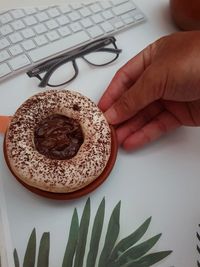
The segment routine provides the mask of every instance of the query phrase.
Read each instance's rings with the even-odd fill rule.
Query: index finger
[[[117,101],[123,93],[131,87],[144,71],[150,64],[151,60],[151,45],[150,45],[126,63],[123,67],[119,69],[112,80],[110,84],[102,96],[100,100],[98,105],[101,110],[105,111],[113,105],[115,101]]]

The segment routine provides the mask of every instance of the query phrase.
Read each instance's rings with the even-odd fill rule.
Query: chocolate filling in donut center
[[[77,121],[69,117],[57,114],[55,114],[48,117],[39,123],[36,127],[34,133],[34,140],[35,146],[39,153],[40,153],[51,159],[63,160],[72,158],[76,155],[78,151],[84,140],[84,136],[80,125]]]

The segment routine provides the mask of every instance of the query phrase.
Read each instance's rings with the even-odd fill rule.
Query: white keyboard
[[[108,1],[101,1],[82,3],[75,3],[59,6],[48,6],[36,8],[25,8],[0,11],[0,82],[14,74],[31,69],[34,66],[46,60],[64,52],[69,51],[77,47],[95,40],[96,39],[112,35],[131,26],[134,26],[141,22],[145,21],[145,16],[136,6],[132,0],[112,0]]]

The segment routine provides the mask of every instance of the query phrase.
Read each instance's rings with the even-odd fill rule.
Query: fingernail
[[[106,118],[109,124],[115,124],[117,120],[117,113],[114,108],[111,108],[107,110],[104,114],[104,115]]]

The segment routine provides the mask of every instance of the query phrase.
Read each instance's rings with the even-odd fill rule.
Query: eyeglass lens
[[[76,75],[76,71],[73,65],[72,61],[71,61],[64,64],[63,64],[53,72],[48,82],[49,85],[54,86],[65,84],[67,82],[72,80]]]
[[[111,51],[114,49],[116,49],[116,48],[113,43],[111,43],[103,48],[98,50],[94,52],[89,53],[83,56],[84,59],[89,63],[96,66],[103,66],[108,64],[114,61],[118,56],[118,54]],[[107,50],[105,49],[109,49]],[[110,49],[110,52],[109,50]]]

